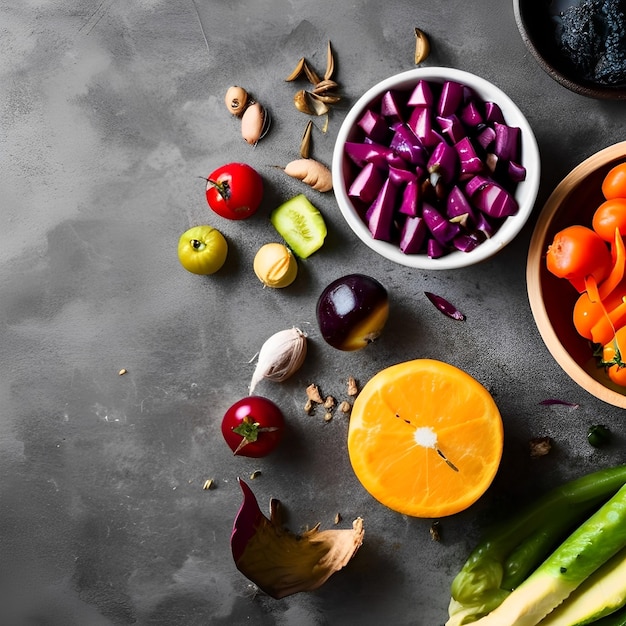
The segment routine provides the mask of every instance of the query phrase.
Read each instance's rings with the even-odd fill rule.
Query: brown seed
[[[419,29],[415,27],[415,35],[416,39],[415,54],[414,60],[415,64],[419,64],[423,62],[429,56],[430,50],[430,45],[429,40],[425,33]]]
[[[242,116],[246,108],[248,101],[248,94],[246,90],[238,86],[232,86],[227,91],[225,97],[225,104],[230,113],[238,117]]]
[[[331,79],[334,72],[335,63],[331,43],[332,42],[328,41],[327,50],[327,64],[324,79],[327,80]]]
[[[284,80],[287,82],[291,82],[297,79],[303,72],[306,61],[303,56],[298,62],[295,68],[289,76]]]
[[[310,119],[307,124],[301,141],[300,148],[300,156],[305,159],[309,158],[310,154],[312,138],[312,132],[313,124]]]

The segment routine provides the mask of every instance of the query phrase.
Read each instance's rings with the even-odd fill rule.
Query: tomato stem
[[[231,195],[231,188],[229,182],[225,180],[223,181],[214,181],[210,179],[207,179],[207,183],[215,188],[224,200],[228,200]]]

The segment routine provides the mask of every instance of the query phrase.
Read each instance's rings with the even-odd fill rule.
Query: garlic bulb
[[[277,332],[266,340],[258,354],[257,364],[249,388],[249,393],[252,394],[257,384],[262,380],[266,378],[275,382],[281,382],[287,379],[299,369],[303,363],[307,352],[307,341],[305,333],[296,327]]]

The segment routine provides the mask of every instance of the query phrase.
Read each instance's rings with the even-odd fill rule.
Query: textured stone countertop
[[[624,460],[623,413],[584,392],[555,365],[534,324],[526,293],[525,269],[528,246],[537,215],[551,191],[574,166],[598,150],[626,138],[625,105],[577,96],[551,80],[524,48],[509,1],[336,0],[5,0],[1,6],[0,177],[2,228],[0,235],[0,623],[7,626],[196,626],[284,625],[440,626],[446,621],[450,582],[487,523],[502,510],[568,478]],[[262,289],[250,266],[260,244],[277,238],[267,217],[273,207],[304,189],[276,168],[296,155],[306,118],[292,106],[294,86],[283,81],[301,55],[323,68],[328,39],[333,43],[344,101],[332,112],[326,133],[314,132],[314,157],[329,164],[335,137],[348,106],[373,84],[390,75],[414,67],[414,27],[428,32],[433,50],[425,63],[472,71],[496,84],[518,104],[536,133],[544,166],[534,215],[517,239],[493,259],[467,270],[424,272],[387,263],[359,242],[342,219],[332,193],[305,192],[327,219],[329,235],[323,249],[303,263],[296,283],[286,290]],[[363,384],[386,365],[418,357],[439,358],[466,370],[493,392],[505,424],[505,450],[499,474],[484,498],[463,513],[441,520],[441,542],[430,539],[431,520],[403,517],[374,501],[353,476],[346,450],[347,419],[303,415],[304,389],[312,381],[339,397],[350,374]],[[242,494],[236,480],[259,469],[262,474],[251,483],[264,511],[271,496],[285,503],[288,526],[296,532],[314,524],[347,527],[358,515],[365,520],[365,541],[353,560],[318,590],[275,601],[254,588],[234,566],[228,540]],[[283,384],[262,383],[262,392],[282,406],[290,425],[286,441],[274,455],[260,460],[233,458],[218,428],[225,409],[246,393],[256,352],[270,333],[295,325],[309,331],[310,356],[298,374]],[[364,268],[388,288],[392,304],[388,329],[378,341],[359,353],[342,353],[323,343],[315,327],[315,302],[322,288],[337,276]],[[267,187],[258,215],[244,222],[221,221],[206,208],[202,176],[229,161],[245,161],[261,171]],[[175,254],[179,235],[190,226],[205,222],[221,228],[231,246],[226,266],[216,275],[202,278],[183,271]],[[243,85],[272,110],[272,131],[254,148],[244,143],[222,100],[231,84]],[[444,317],[422,296],[425,290],[445,296],[468,316],[463,324]],[[588,425],[605,422],[617,436],[610,448],[594,449],[585,440]],[[527,442],[534,436],[551,436],[555,447],[547,457],[531,460]],[[540,406],[545,398],[564,398],[581,406]]]

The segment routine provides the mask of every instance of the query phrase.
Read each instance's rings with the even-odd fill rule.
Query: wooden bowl
[[[594,358],[592,344],[578,334],[574,327],[572,312],[579,293],[565,280],[557,278],[546,269],[545,256],[548,247],[557,232],[567,226],[575,224],[590,226],[594,211],[603,200],[601,189],[602,180],[611,168],[626,159],[626,141],[609,146],[593,155],[574,168],[557,186],[546,202],[540,214],[531,239],[527,262],[527,291],[532,312],[539,331],[549,351],[564,371],[578,384],[594,396],[614,406],[626,408],[626,389],[613,384]]]

